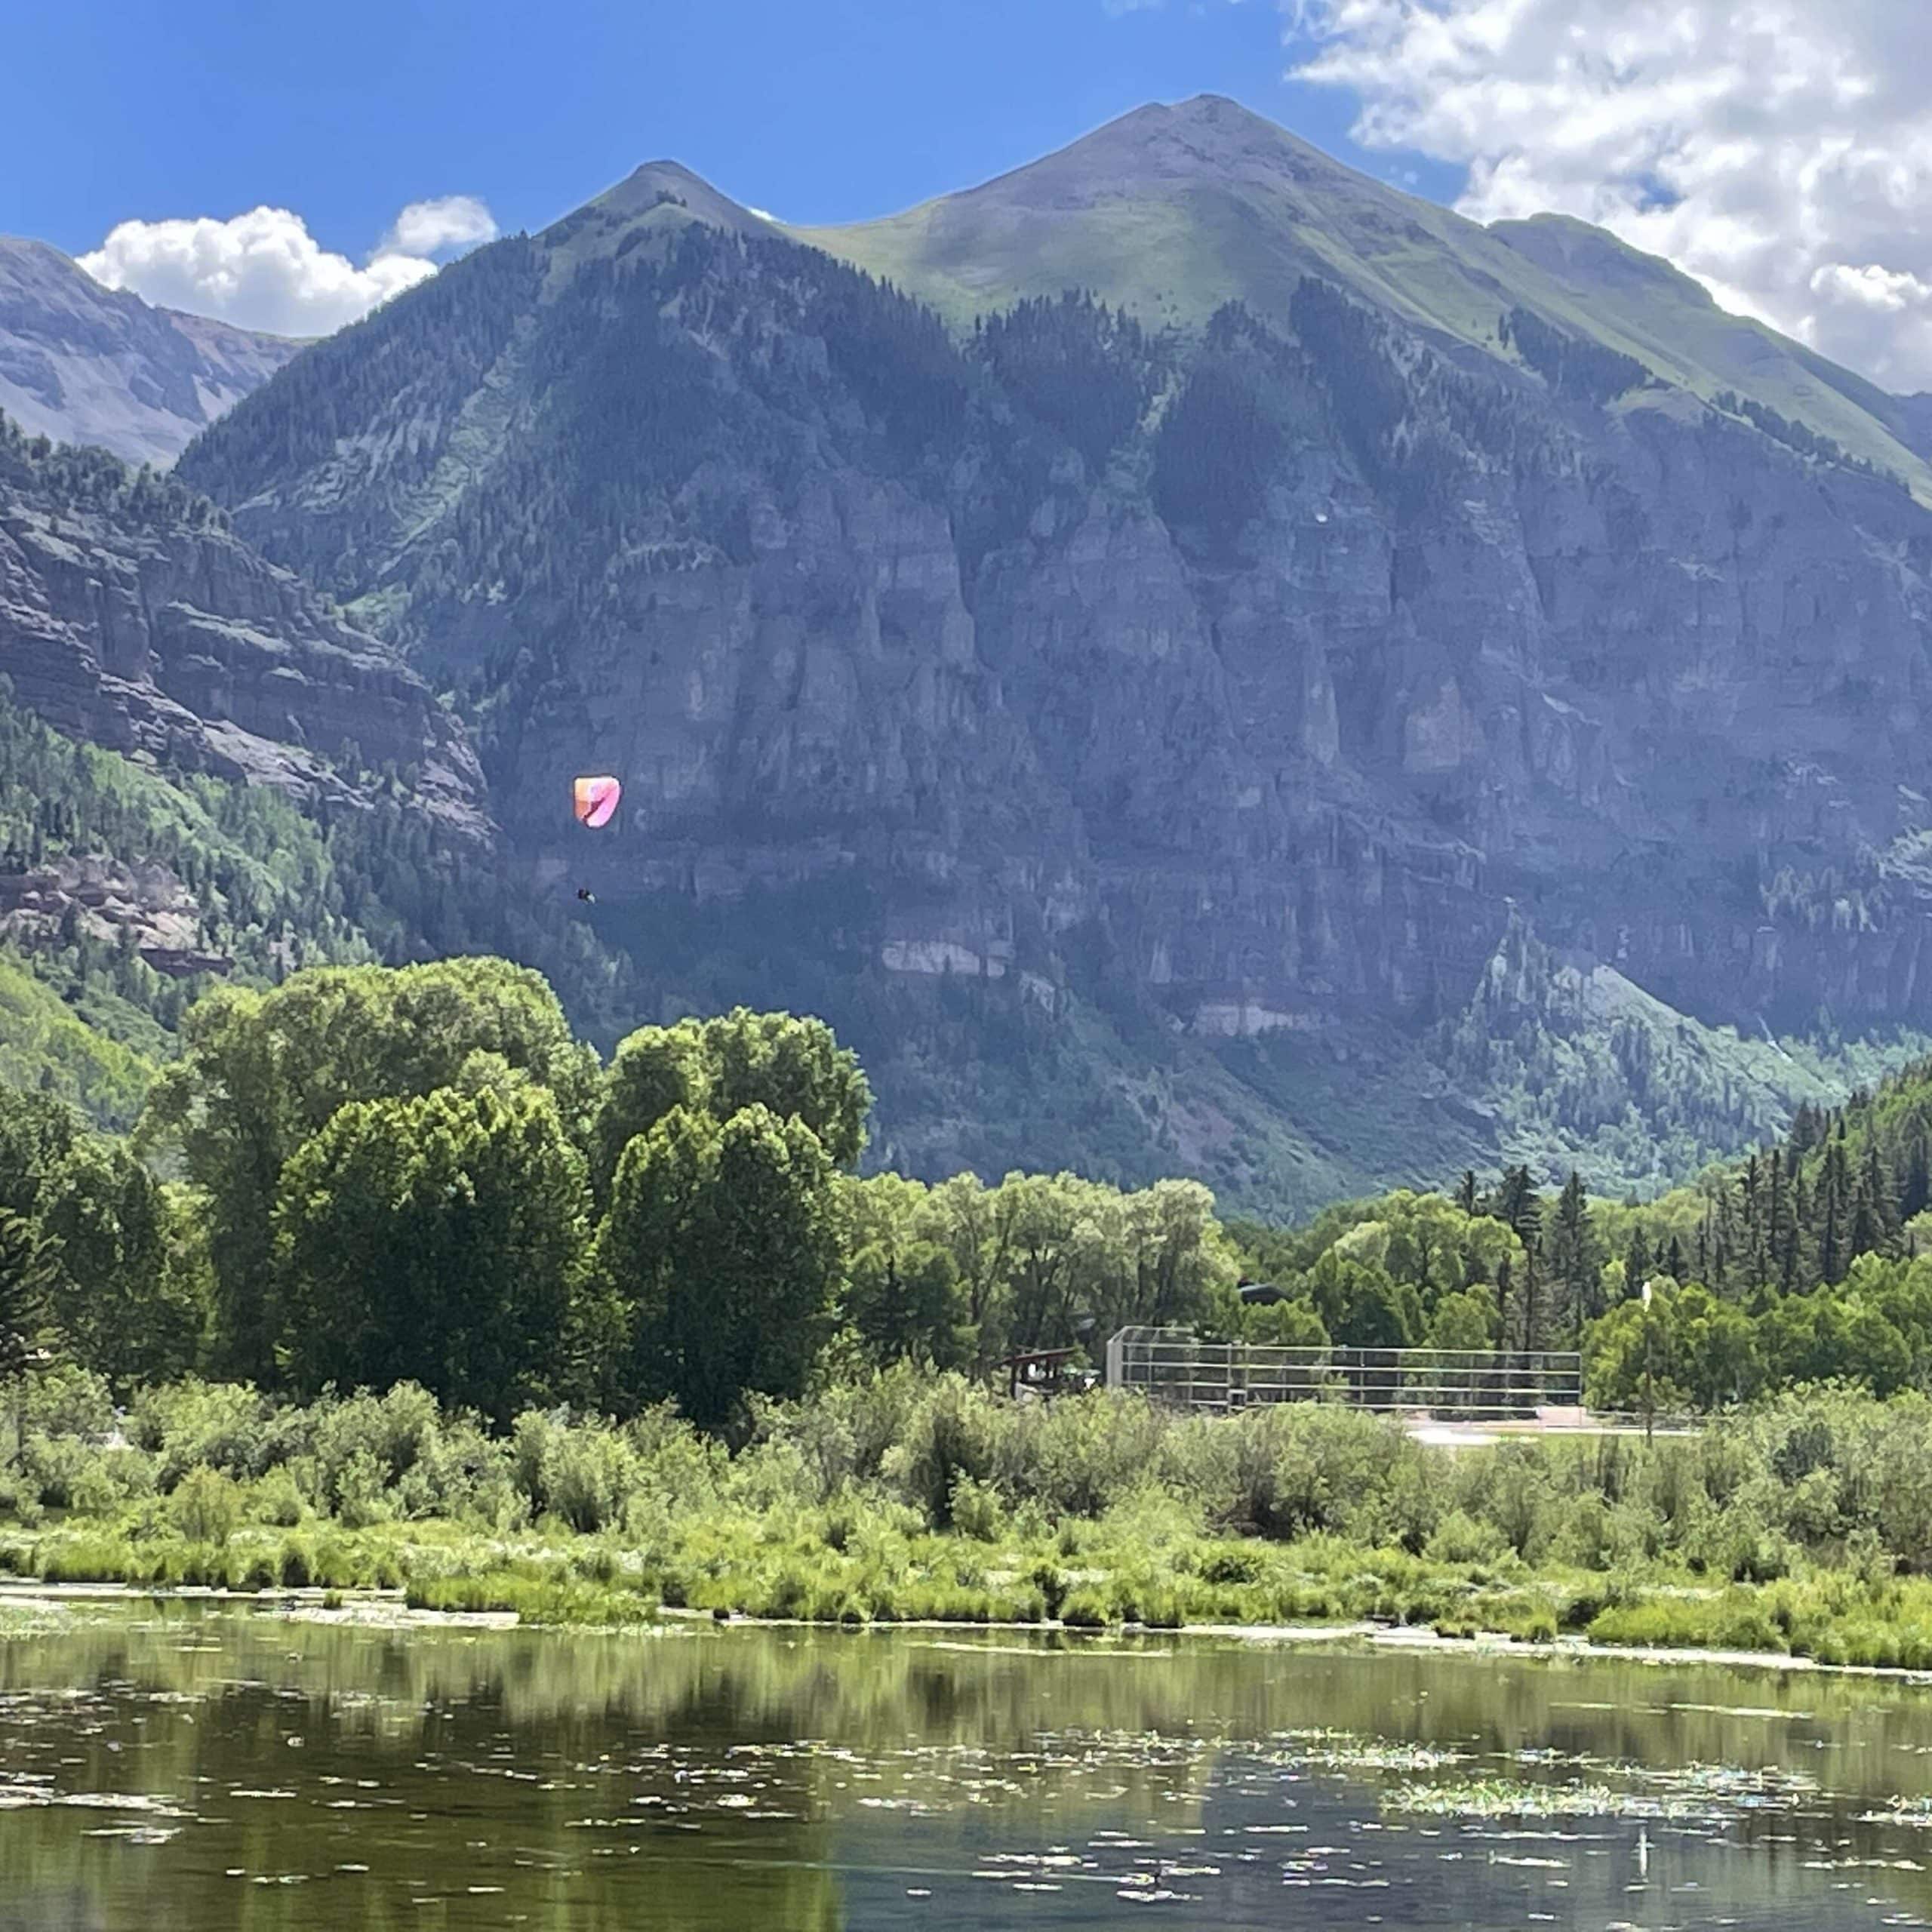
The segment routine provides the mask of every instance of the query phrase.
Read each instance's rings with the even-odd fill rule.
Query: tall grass
[[[653,1607],[851,1623],[927,1620],[1172,1626],[1367,1619],[1540,1639],[1564,1631],[1599,1642],[1785,1650],[1833,1661],[1932,1661],[1932,1404],[1811,1390],[1721,1420],[1698,1438],[1514,1443],[1459,1455],[1416,1444],[1389,1423],[1345,1408],[1308,1404],[1208,1420],[1109,1395],[1015,1406],[960,1378],[900,1369],[761,1412],[748,1438],[728,1447],[661,1410],[625,1421],[533,1411],[500,1436],[411,1387],[282,1407],[249,1389],[189,1382],[143,1394],[117,1433],[105,1391],[81,1376],[45,1377],[28,1389],[25,1457],[0,1480],[0,1571],[57,1582],[113,1581],[275,1591],[405,1589],[421,1607],[506,1610],[531,1620],[634,1620]]]

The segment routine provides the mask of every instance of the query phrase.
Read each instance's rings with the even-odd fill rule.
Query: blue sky
[[[1924,63],[1924,0],[552,0],[546,8],[496,0],[343,0],[299,8],[271,0],[71,0],[12,11],[0,143],[0,232],[39,236],[78,256],[101,279],[172,305],[304,335],[334,328],[492,232],[544,226],[648,158],[678,158],[739,199],[797,223],[832,223],[888,212],[1027,162],[1137,104],[1210,91],[1232,95],[1344,159],[1485,220],[1549,208],[1598,223],[1697,277],[1725,306],[1757,315],[1897,389],[1932,389],[1932,92]]]
[[[508,5],[501,0],[342,0],[327,8],[208,1],[73,0],[15,14],[8,29],[8,65],[32,82],[9,97],[0,146],[0,231],[35,235],[78,255],[125,219],[231,216],[261,203],[296,211],[322,245],[361,259],[405,203],[456,193],[481,198],[505,229],[545,224],[648,158],[677,158],[736,197],[797,221],[837,221],[887,212],[1018,165],[1146,100],[1225,92],[1380,174],[1400,173],[1415,164],[1353,149],[1347,97],[1288,82],[1282,16],[1265,0],[1174,0],[1130,8],[1103,0],[695,0],[695,4]],[[1462,171],[1438,168],[1427,185],[1453,192]]]

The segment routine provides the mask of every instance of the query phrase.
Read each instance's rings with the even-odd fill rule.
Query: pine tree
[[[1540,1347],[1543,1318],[1541,1288],[1541,1235],[1544,1207],[1527,1167],[1520,1165],[1506,1170],[1491,1201],[1490,1212],[1512,1229],[1522,1244],[1524,1259],[1516,1295],[1520,1348],[1527,1352]]]
[[[1556,1326],[1571,1336],[1580,1335],[1583,1325],[1601,1313],[1601,1254],[1589,1215],[1587,1198],[1580,1174],[1572,1169],[1548,1223],[1546,1267],[1551,1284],[1558,1298]]]
[[[1777,1152],[1774,1149],[1762,1161],[1755,1154],[1748,1162],[1740,1184],[1742,1223],[1740,1246],[1737,1255],[1740,1284],[1754,1298],[1762,1294],[1768,1279],[1771,1206],[1777,1189]]]
[[[1868,1137],[1855,1194],[1851,1229],[1851,1259],[1867,1253],[1893,1253],[1900,1223],[1897,1201],[1891,1171],[1873,1134]]]
[[[1739,1260],[1742,1250],[1734,1199],[1729,1189],[1721,1190],[1709,1213],[1712,1232],[1712,1247],[1706,1284],[1721,1294],[1731,1288],[1734,1266]]]
[[[1774,1148],[1767,1158],[1762,1252],[1763,1278],[1758,1286],[1756,1298],[1760,1307],[1774,1286],[1789,1292],[1789,1281],[1795,1275],[1798,1226],[1798,1182],[1781,1149]]]
[[[1652,1252],[1641,1226],[1633,1226],[1626,1253],[1624,1284],[1626,1295],[1633,1297],[1639,1294],[1644,1282],[1649,1278],[1653,1263]]]
[[[1798,1292],[1808,1273],[1807,1262],[1811,1247],[1810,1240],[1812,1192],[1807,1189],[1801,1168],[1794,1161],[1790,1172],[1788,1241],[1779,1256],[1780,1286],[1784,1294]]]
[[[1908,1221],[1932,1204],[1932,1142],[1929,1142],[1925,1127],[1921,1121],[1915,1129],[1902,1174],[1899,1211],[1901,1221]]]
[[[1849,1236],[1854,1202],[1841,1121],[1840,1132],[1827,1143],[1814,1208],[1817,1233],[1818,1273],[1824,1284],[1835,1285],[1842,1279],[1850,1262]]]

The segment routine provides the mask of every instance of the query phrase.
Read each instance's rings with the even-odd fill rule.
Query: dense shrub
[[[156,1483],[164,1491],[172,1491],[189,1469],[205,1466],[245,1479],[260,1474],[274,1459],[270,1430],[271,1405],[249,1384],[211,1384],[191,1377],[179,1383],[141,1391],[130,1410],[126,1425],[128,1438],[156,1457]]]
[[[233,1480],[217,1469],[201,1466],[187,1472],[170,1498],[170,1514],[181,1534],[192,1543],[226,1543],[241,1524],[244,1513],[244,1496]]]
[[[527,1412],[502,1440],[411,1388],[280,1408],[251,1391],[186,1383],[143,1396],[122,1443],[78,1384],[39,1407],[17,1469],[0,1472],[1,1567],[54,1579],[322,1590],[408,1586],[426,1605],[509,1609],[547,1620],[626,1620],[652,1598],[696,1609],[835,1621],[1063,1619],[1072,1624],[1289,1622],[1367,1617],[1534,1638],[1561,1627],[1604,1642],[1780,1648],[1848,1662],[1932,1657],[1932,1403],[1830,1388],[1792,1393],[1718,1420],[1700,1435],[1514,1442],[1458,1454],[1419,1445],[1389,1420],[1314,1402],[1208,1418],[1101,1392],[1050,1404],[1006,1402],[960,1377],[894,1371],[792,1403],[762,1404],[751,1438],[735,1452],[661,1407],[622,1425],[559,1411]]]

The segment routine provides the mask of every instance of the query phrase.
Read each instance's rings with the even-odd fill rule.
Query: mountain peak
[[[1264,116],[1223,96],[1203,94],[1176,103],[1148,103],[1117,118],[1053,154],[979,186],[875,223],[795,232],[798,238],[922,295],[957,324],[1020,298],[1082,286],[1158,325],[1198,325],[1225,302],[1240,299],[1260,313],[1282,315],[1303,275],[1324,273],[1439,331],[1478,340],[1493,329],[1499,306],[1480,284],[1491,263],[1515,259],[1474,224],[1353,171]],[[1472,249],[1487,258],[1450,293],[1454,312],[1396,279],[1396,267],[1438,257],[1460,265]]]
[[[1177,103],[1150,103],[1119,116],[1056,152],[949,200],[961,203],[978,197],[1038,205],[1092,205],[1203,183],[1226,188],[1247,185],[1366,181],[1280,125],[1226,97],[1204,93]]]
[[[78,272],[78,264],[48,242],[33,238],[0,233],[0,260],[32,266],[45,272],[54,272],[63,269]]]
[[[1229,97],[1204,91],[1177,102],[1149,101],[1116,117],[1095,132],[1103,132],[1109,129],[1153,129],[1178,126],[1223,129],[1245,125],[1257,126],[1277,134],[1284,131],[1262,115]]]
[[[139,297],[119,297],[90,277],[75,260],[49,244],[32,238],[0,235],[0,315],[25,303],[72,312],[76,306]]]
[[[1181,136],[1220,144],[1249,143],[1319,152],[1284,127],[1228,96],[1204,92],[1176,103],[1148,103],[1115,118],[1084,138],[1091,140],[1118,133],[1152,140]]]
[[[1755,322],[1726,314],[1690,276],[1585,223],[1552,216],[1484,226],[1352,168],[1239,103],[1214,94],[1137,107],[1029,166],[881,220],[791,233],[929,302],[957,327],[1029,299],[1081,288],[1158,327],[1197,328],[1231,300],[1283,328],[1302,280],[1318,277],[1460,357],[1496,358],[1503,317],[1521,307],[1561,332],[1635,359],[1663,383],[1706,397],[1729,389],[1751,396],[1884,470],[1895,471],[1932,502],[1927,416]]]
[[[674,160],[660,159],[645,163],[565,221],[573,223],[592,211],[608,220],[626,223],[664,208],[715,227],[741,233],[772,233],[773,227],[764,217],[728,198],[689,168]]]

